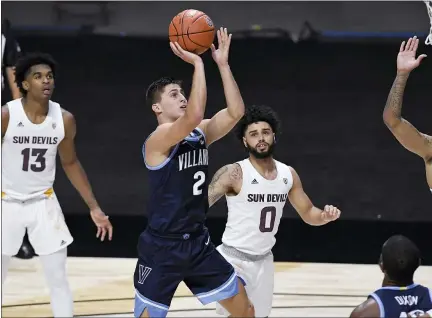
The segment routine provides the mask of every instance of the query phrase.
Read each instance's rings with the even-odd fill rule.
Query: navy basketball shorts
[[[134,275],[135,297],[134,313],[135,317],[140,317],[146,308],[151,317],[166,317],[175,291],[182,280],[203,305],[233,297],[238,293],[238,280],[234,269],[216,249],[211,241],[207,228],[205,230],[195,236],[186,234],[177,238],[169,238],[156,236],[147,230],[140,235],[138,246],[138,259]]]

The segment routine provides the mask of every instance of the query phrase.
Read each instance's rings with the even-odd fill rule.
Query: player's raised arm
[[[220,72],[223,84],[227,107],[216,114],[210,119],[204,120],[201,126],[206,135],[206,140],[208,145],[225,136],[236,124],[244,114],[245,110],[245,106],[239,89],[230,68],[228,61],[229,50],[231,41],[231,34],[228,35],[227,28],[222,28],[217,31],[218,43],[218,49],[212,44],[211,48],[213,58],[217,64]]]
[[[174,106],[179,108],[186,107],[183,115],[179,117],[173,122],[161,123],[155,131],[149,138],[146,143],[146,154],[155,153],[165,154],[174,145],[181,141],[199,125],[203,119],[204,115],[207,97],[207,92],[204,65],[201,58],[196,54],[183,50],[178,43],[169,43],[174,53],[182,59],[194,66],[194,71],[191,91],[188,103],[184,97],[179,95],[182,91],[173,88],[173,91],[167,92],[169,94],[168,98],[178,99],[178,105]],[[153,110],[158,114],[162,114],[164,111],[168,112],[158,101],[152,105]]]
[[[413,125],[401,116],[404,90],[411,71],[418,67],[421,61],[426,55],[422,54],[416,58],[416,53],[419,41],[416,37],[409,39],[406,44],[402,42],[399,53],[397,57],[397,74],[389,94],[383,114],[383,119],[386,125],[399,142],[408,150],[427,160],[432,159],[432,137],[419,132]]]
[[[305,223],[312,225],[317,226],[323,225],[331,221],[333,221],[339,218],[341,211],[337,208],[331,205],[326,205],[323,210],[315,207],[307,195],[304,191],[301,181],[296,171],[291,167],[290,168],[293,178],[293,185],[288,195],[289,200],[292,205],[298,213]]]
[[[230,193],[238,193],[239,191],[238,187],[241,187],[242,177],[242,169],[237,163],[233,164],[226,165],[219,169],[214,175],[210,184],[208,188],[208,199],[210,207],[215,203],[223,196]]]
[[[63,111],[64,124],[65,130],[65,136],[59,145],[58,150],[62,166],[68,178],[72,184],[74,186],[90,209],[91,217],[97,227],[97,235],[103,241],[106,235],[108,234],[108,239],[111,240],[113,228],[107,216],[103,213],[98,204],[93,193],[85,172],[78,159],[76,154],[74,141],[76,133],[76,123],[73,115],[67,111]]]

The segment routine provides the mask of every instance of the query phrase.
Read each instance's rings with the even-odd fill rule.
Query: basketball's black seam
[[[183,34],[183,27],[184,17],[186,12],[184,12],[181,19],[181,24],[182,32]],[[184,39],[184,34],[181,35],[186,51],[189,51],[187,47],[186,42]]]
[[[214,31],[214,27],[212,30],[202,31],[198,32],[190,33],[189,32],[190,25],[189,24],[187,35],[188,39],[193,43],[203,48],[207,48],[208,49],[207,47],[202,45],[198,43],[193,41],[189,36],[189,35],[203,33],[210,31]],[[202,15],[202,16],[198,17],[194,22],[203,16],[205,16],[206,15]]]
[[[197,34],[204,33],[212,31],[214,31],[214,29],[209,30],[190,33],[184,34],[177,34],[178,36],[187,35]],[[168,36],[172,36],[174,35],[170,35]]]
[[[176,32],[177,39],[176,39],[178,42],[178,37],[179,37],[177,28],[176,27],[174,23],[173,22],[172,20],[171,23],[173,26]]]
[[[203,46],[198,43],[194,42],[188,35],[189,42],[190,41],[195,44],[201,47],[206,48],[208,47],[204,46]]]
[[[194,19],[196,20],[193,20],[191,24],[195,23],[200,17],[205,16],[206,16],[206,14],[202,12],[201,11],[201,15],[199,15],[199,16]]]
[[[204,12],[203,14],[199,16],[194,20],[193,20],[191,24],[189,24],[187,31],[187,35],[191,34],[195,34],[202,33],[210,31],[214,31],[214,27],[212,30],[202,31],[197,32],[189,33],[190,26],[194,23],[200,18],[204,16],[206,16],[206,15]],[[198,44],[196,43],[192,41],[193,43]]]

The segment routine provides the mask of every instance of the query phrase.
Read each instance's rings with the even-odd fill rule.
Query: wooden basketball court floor
[[[381,285],[382,275],[377,265],[298,263],[275,263],[276,272],[273,308],[270,317],[348,317],[353,308],[364,300],[367,295]],[[75,315],[85,317],[133,317],[133,301],[134,293],[132,278],[136,259],[106,258],[70,258],[68,260],[68,274],[75,301]],[[14,258],[11,263],[10,271],[2,291],[2,317],[52,317],[47,290],[41,266],[37,257],[31,260],[22,260]],[[218,317],[214,310],[214,304],[202,306],[182,283],[176,292],[168,317]],[[432,287],[432,266],[419,268],[416,274],[416,282]]]

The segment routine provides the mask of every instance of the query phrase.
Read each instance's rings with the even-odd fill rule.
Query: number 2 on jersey
[[[23,156],[23,163],[22,170],[24,171],[28,171],[30,166],[31,171],[36,172],[41,172],[45,170],[46,166],[46,158],[44,157],[45,153],[46,155],[47,149],[32,148],[24,148],[21,153]],[[30,152],[31,150],[31,155],[32,157],[36,157],[35,159],[35,163],[33,164],[29,164],[30,156]]]
[[[203,171],[199,171],[194,174],[194,179],[197,180],[197,179],[199,180],[195,182],[193,186],[193,195],[201,195],[202,193],[202,189],[200,189],[200,188],[205,181],[205,174]]]
[[[260,220],[260,224],[259,228],[261,232],[265,233],[266,232],[272,232],[274,228],[275,221],[276,215],[276,207],[272,206],[267,206],[269,207],[264,207],[261,211]],[[267,225],[267,221],[270,216],[270,219],[268,227]]]

